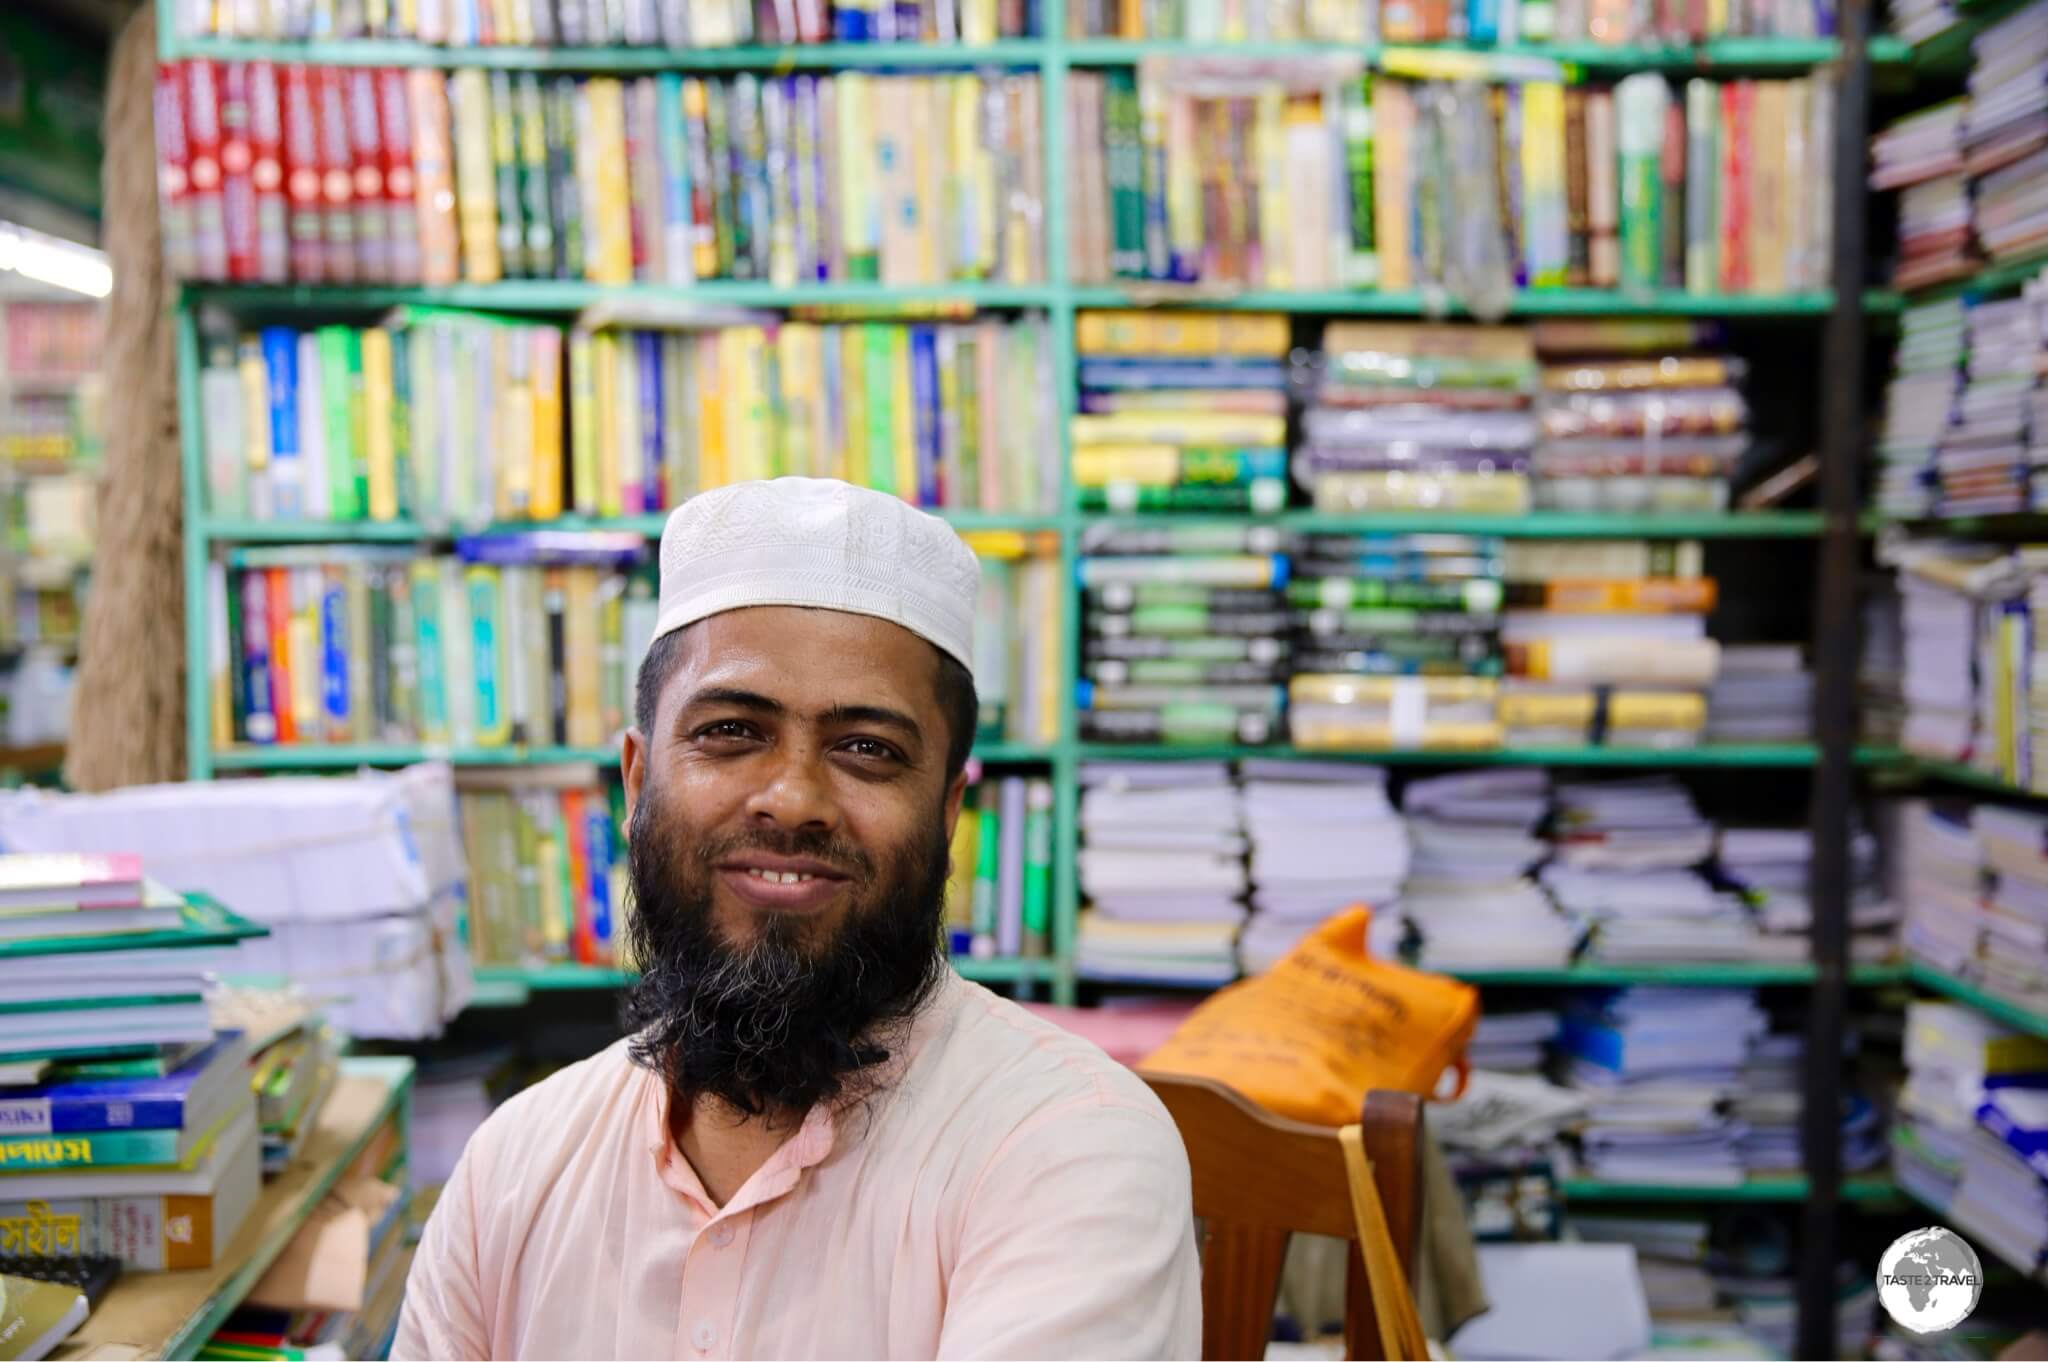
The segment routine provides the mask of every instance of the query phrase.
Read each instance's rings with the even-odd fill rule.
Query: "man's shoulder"
[[[517,1093],[498,1107],[473,1134],[467,1152],[481,1157],[515,1159],[522,1165],[550,1150],[573,1150],[597,1134],[612,1135],[632,1128],[623,1120],[643,1097],[644,1073],[630,1059],[628,1037],[561,1069]]]

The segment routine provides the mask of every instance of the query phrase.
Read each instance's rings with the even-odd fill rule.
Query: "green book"
[[[977,508],[981,505],[982,459],[980,447],[982,395],[979,388],[978,355],[980,340],[975,327],[963,326],[958,329],[954,368],[957,374],[957,407],[954,419],[958,449],[958,484],[948,488],[948,503],[955,508]]]
[[[556,256],[548,179],[549,153],[544,107],[545,100],[539,74],[524,71],[514,78],[516,107],[514,115],[520,201],[524,220],[524,256],[527,274],[540,279],[555,274]]]
[[[418,670],[418,703],[419,733],[424,743],[444,745],[450,741],[448,706],[442,662],[439,577],[431,560],[421,559],[411,572],[412,611],[415,623],[415,659]]]
[[[864,404],[866,419],[867,466],[868,484],[875,490],[893,494],[897,492],[895,470],[892,349],[889,323],[870,322],[862,324],[864,354],[862,364],[865,385]]]
[[[152,1053],[138,1057],[114,1059],[97,1057],[57,1062],[47,1068],[41,1081],[48,1084],[134,1078],[161,1078],[174,1072],[207,1047],[205,1042],[189,1043],[155,1048]]]
[[[971,899],[972,953],[979,959],[993,953],[998,912],[1001,823],[996,788],[993,782],[986,782],[979,788],[980,804],[976,868]]]
[[[1616,135],[1618,145],[1620,217],[1620,286],[1625,290],[1652,290],[1662,284],[1661,153],[1669,91],[1662,74],[1638,73],[1621,80],[1614,92]]]
[[[507,739],[508,720],[503,705],[499,575],[494,568],[473,565],[464,572],[468,608],[477,741],[482,746],[502,746]]]
[[[186,894],[179,925],[149,931],[65,937],[57,936],[0,942],[0,960],[109,951],[225,945],[253,937],[268,935],[268,929],[234,914],[208,895]],[[132,1053],[155,1053],[156,1046],[122,1047]]]
[[[1349,246],[1345,285],[1354,288],[1376,287],[1379,275],[1375,239],[1375,207],[1373,181],[1373,131],[1370,90],[1371,77],[1368,72],[1343,88],[1341,107],[1349,191]]]
[[[320,359],[324,434],[329,483],[330,518],[339,521],[362,519],[366,504],[357,498],[354,479],[355,447],[350,407],[349,352],[354,341],[356,373],[360,372],[360,338],[347,326],[332,325],[319,328],[316,334]]]
[[[1027,784],[1022,912],[1022,954],[1027,957],[1043,957],[1050,954],[1051,880],[1053,853],[1053,816],[1054,794],[1050,780],[1033,779]]]
[[[580,279],[585,275],[584,237],[579,179],[575,166],[577,81],[572,76],[558,76],[549,86],[545,122],[552,233],[556,245],[554,271],[557,278]]]
[[[725,81],[707,78],[704,82],[706,100],[705,123],[707,147],[712,166],[710,185],[718,277],[741,278],[740,264],[745,258],[743,248],[736,239],[738,177],[728,130],[728,87]]]
[[[520,277],[529,273],[521,189],[518,126],[518,109],[509,71],[492,71],[489,78],[489,130],[496,201],[498,243],[505,277]]]
[[[1134,73],[1121,70],[1106,73],[1105,159],[1110,189],[1112,230],[1111,261],[1113,274],[1123,277],[1145,277],[1146,271],[1144,236],[1145,211],[1139,124],[1139,106]]]
[[[392,327],[389,332],[392,357],[391,443],[397,515],[402,521],[418,517],[413,439],[414,418],[412,356],[413,345],[410,333],[402,327]]]

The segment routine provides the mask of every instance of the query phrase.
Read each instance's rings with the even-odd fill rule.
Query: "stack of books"
[[[1544,363],[1537,414],[1542,428],[1532,465],[1536,505],[1552,509],[1636,514],[1687,513],[1727,509],[1731,477],[1750,446],[1748,408],[1739,387],[1747,372],[1740,358],[1698,349],[1717,336],[1711,325],[1687,322],[1544,322],[1534,329],[1534,344]]]
[[[1799,1126],[1803,1104],[1804,1037],[1799,1033],[1775,1031],[1758,1038],[1742,1068],[1737,1086],[1731,1094],[1727,1109],[1741,1127],[1736,1150],[1746,1170],[1752,1174],[1792,1174],[1803,1167]],[[1885,1131],[1876,1109],[1861,1093],[1851,1092],[1844,1097],[1840,1134],[1842,1168],[1847,1173],[1867,1172],[1885,1160]]]
[[[1548,775],[1540,769],[1519,767],[1458,773],[1412,781],[1402,793],[1414,853],[1402,891],[1402,907],[1419,967],[1440,971],[1564,967],[1583,932],[1558,912],[1530,874],[1551,853],[1548,841],[1538,834],[1551,805]]]
[[[1043,320],[825,323],[691,307],[665,318],[659,308],[589,308],[576,329],[442,309],[398,308],[377,326],[270,327],[239,333],[228,319],[209,313],[200,379],[209,509],[215,516],[350,522],[408,520],[432,527],[496,521],[652,514],[678,505],[697,491],[741,480],[789,475],[837,477],[937,509],[1049,510],[1056,499],[1055,469],[1036,454],[1053,437],[1049,342]]]
[[[1054,796],[1051,781],[1041,777],[983,775],[970,786],[952,839],[946,915],[948,948],[952,956],[979,959],[1043,958],[1051,953],[1052,824]]]
[[[1966,382],[1958,398],[1953,420],[1934,456],[1940,492],[1939,511],[1947,517],[2021,512],[2031,505],[2030,417],[2045,351],[2039,302],[2031,297],[1979,300],[1965,311]]]
[[[1977,238],[1993,263],[2021,259],[2039,253],[2048,242],[2048,219],[2040,205],[2044,177],[2048,177],[2048,91],[2043,90],[2039,74],[2048,57],[2048,11],[2030,4],[1978,33],[1971,41],[1972,67],[1966,83],[1969,102],[1964,135]]]
[[[976,555],[981,573],[977,612],[975,675],[978,703],[977,740],[1033,745],[1054,743],[1060,736],[1059,700],[1067,682],[1063,657],[1065,593],[1061,578],[1058,535],[1052,531],[981,531],[967,531],[961,536]]]
[[[1892,823],[1891,853],[1892,895],[1905,905],[1900,942],[1910,955],[1950,974],[1964,978],[1977,966],[1983,939],[1984,853],[1971,825],[1970,807],[1964,802],[1908,800],[1897,806]]]
[[[1083,509],[1122,512],[1169,510],[1275,511],[1287,502],[1286,396],[1289,319],[1278,314],[1087,312],[1077,320],[1080,409],[1072,421],[1073,475]]]
[[[1903,311],[1877,442],[1878,467],[1873,497],[1874,508],[1893,518],[1917,518],[1934,514],[1939,501],[1934,456],[1956,416],[1956,404],[1963,386],[1965,354],[1964,300],[1958,298],[1910,306]]]
[[[1956,21],[1956,0],[1897,0],[1889,9],[1887,29],[1892,33],[1907,42],[1916,44],[1924,42],[1951,27]]]
[[[246,1043],[250,1086],[257,1097],[264,1175],[273,1177],[286,1169],[301,1153],[338,1078],[338,1059],[343,1040],[326,1027],[322,1010],[295,988],[273,989],[226,985],[216,990],[208,1002],[216,1026],[240,1032]]]
[[[1097,763],[1081,766],[1079,885],[1084,904],[1075,945],[1075,966],[1082,978],[1213,985],[1237,977],[1236,936],[1245,916],[1247,841],[1238,791],[1225,763]]]
[[[1968,972],[1991,992],[2048,1013],[2048,817],[2033,810],[1983,802],[1971,809],[1971,827],[1988,873],[1979,921],[1984,932],[1977,957]]]
[[[1974,1010],[1953,1004],[1920,1000],[1908,1005],[1904,1046],[1907,1081],[1898,1098],[1898,1119],[1891,1137],[1893,1173],[1900,1185],[1976,1244],[2028,1275],[2041,1271],[2048,1252],[2048,1178],[2039,1167],[2048,1118],[2041,1098],[2048,1085],[2048,1041],[2015,1033]]]
[[[628,878],[623,835],[625,812],[622,786],[604,780],[595,764],[464,768],[457,777],[462,835],[469,876],[467,915],[469,954],[476,965],[535,966],[567,961],[606,968],[618,964],[625,917]]]
[[[213,966],[225,972],[287,978],[322,1003],[335,1028],[356,1038],[410,1040],[432,1037],[469,1003],[474,988],[464,936],[466,874],[452,770],[444,763],[426,763],[394,772],[364,771],[351,776],[137,786],[97,795],[22,791],[0,798],[0,844],[25,849],[136,850],[162,881],[181,892],[242,904],[269,930]]]
[[[1250,847],[1250,915],[1237,944],[1245,974],[1266,971],[1328,917],[1358,904],[1372,908],[1375,920],[1399,921],[1399,890],[1408,866],[1409,844],[1402,818],[1388,799],[1385,769],[1348,763],[1314,763],[1253,758],[1241,763],[1243,820]]]
[[[1707,694],[1706,741],[1746,744],[1803,743],[1811,739],[1813,679],[1800,644],[1723,644],[1716,677]]]
[[[211,723],[216,746],[243,743],[283,746],[379,742],[472,748],[535,745],[598,747],[616,738],[630,721],[634,674],[652,636],[657,603],[646,538],[634,532],[536,531],[461,538],[452,555],[415,546],[299,545],[243,549],[209,569]]]
[[[1899,258],[1892,277],[1896,288],[1916,289],[1967,276],[1980,263],[1974,246],[1969,180],[1965,171],[1964,134],[1969,118],[1969,100],[1959,97],[1900,118],[1871,138],[1873,167],[1868,181],[1872,190],[1902,190],[1899,201]]]
[[[144,876],[137,854],[52,853],[0,855],[0,897],[6,904],[4,941],[0,941],[0,1079],[0,1115],[8,1137],[0,1141],[0,1218],[18,1252],[42,1255],[111,1255],[136,1268],[204,1267],[216,1263],[256,1201],[261,1163],[245,1036],[215,1030],[202,990],[233,944],[262,930],[206,899],[184,899]]]
[[[977,44],[1032,35],[1036,8],[1012,0],[964,0],[955,4],[902,0],[885,6],[853,0],[807,0],[788,6],[758,6],[742,0],[637,0],[624,6],[593,0],[522,0],[509,6],[477,0],[418,6],[326,6],[295,0],[256,7],[180,4],[171,11],[178,35],[297,41],[318,38],[411,40],[450,46],[653,46],[681,48],[837,43]]]
[[[1075,277],[1089,283],[1124,278],[1279,289],[1379,288],[1394,291],[1447,287],[1460,298],[1499,302],[1510,289],[1572,287],[1774,293],[1824,287],[1832,229],[1831,178],[1824,173],[1834,120],[1835,84],[1829,73],[1796,80],[1686,81],[1682,87],[1646,72],[1611,86],[1567,85],[1563,67],[1532,55],[1465,57],[1457,72],[1495,76],[1501,83],[1448,89],[1420,83],[1446,74],[1434,54],[1397,54],[1373,74],[1351,53],[1286,59],[1144,58],[1134,74],[1075,75]]]
[[[1433,510],[1512,514],[1530,507],[1529,458],[1539,430],[1529,408],[1538,376],[1530,335],[1526,328],[1415,323],[1338,322],[1326,327],[1313,403],[1302,418],[1302,443],[1294,458],[1294,475],[1319,511]]]
[[[1300,536],[1286,591],[1296,624],[1292,663],[1297,674],[1332,676],[1498,676],[1501,668],[1499,641],[1503,541],[1492,537],[1455,534],[1362,534],[1310,533]]]
[[[1565,913],[1593,928],[1589,957],[1612,961],[1737,960],[1755,957],[1759,939],[1753,918],[1738,895],[1716,888],[1699,870],[1713,853],[1715,827],[1701,815],[1687,790],[1670,777],[1656,776],[1612,782],[1567,782],[1557,786],[1556,853],[1541,879]]]
[[[1282,589],[1289,573],[1289,538],[1276,528],[1255,525],[1153,526],[1094,524],[1083,530],[1078,573],[1082,590],[1084,671],[1089,678],[1076,686],[1081,737],[1097,742],[1265,744],[1284,738],[1289,617]]]
[[[1812,834],[1805,828],[1753,826],[1718,829],[1713,867],[1719,880],[1739,893],[1751,909],[1762,935],[1757,944],[1758,958],[1802,963],[1811,959],[1812,909],[1809,886],[1812,857]],[[1876,839],[1868,830],[1858,829],[1852,834],[1850,850],[1850,958],[1854,963],[1875,964],[1891,959],[1897,952],[1901,905],[1883,886]]]
[[[1565,1017],[1559,1047],[1571,1086],[1587,1093],[1592,1102],[1579,1136],[1583,1162],[1591,1176],[1611,1181],[1696,1186],[1738,1186],[1745,1178],[1739,1143],[1743,1128],[1724,1109],[1724,1100],[1740,1087],[1744,1066],[1769,1024],[1753,990],[1640,987],[1577,997]]]
[[[1478,1021],[1466,1054],[1473,1068],[1505,1073],[1535,1074],[1543,1068],[1551,1045],[1559,1038],[1562,1026],[1562,1014],[1556,1008],[1484,1013]]]
[[[1022,284],[1042,278],[1043,163],[1038,76],[1000,73],[662,76],[622,79],[500,71],[311,66],[189,60],[158,66],[155,119],[166,264],[177,278],[271,283],[448,285],[522,278],[684,284],[703,279],[761,280],[785,287],[817,279],[912,285],[978,280]]]
[[[1706,618],[1717,602],[1716,580],[1700,575],[1697,543],[1652,544],[1644,540],[1595,555],[1584,547],[1557,551],[1545,543],[1518,549],[1506,591],[1508,609],[1501,632],[1508,679],[1503,684],[1499,716],[1508,735],[1537,744],[1681,748],[1697,745],[1707,720],[1706,694],[1717,678],[1721,645],[1707,635]],[[1553,565],[1600,562],[1605,576],[1568,577],[1555,574]]]

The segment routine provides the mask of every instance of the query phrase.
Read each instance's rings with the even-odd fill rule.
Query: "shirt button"
[[[695,1326],[692,1333],[692,1341],[695,1347],[700,1350],[708,1350],[713,1344],[715,1337],[715,1330],[710,1320],[700,1320]]]
[[[715,1246],[723,1248],[730,1245],[734,1238],[734,1230],[729,1222],[721,1222],[714,1226],[711,1232],[711,1238]]]

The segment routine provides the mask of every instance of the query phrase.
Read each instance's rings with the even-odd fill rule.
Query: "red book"
[[[414,284],[421,282],[421,253],[415,206],[416,185],[413,167],[413,137],[408,83],[404,71],[393,68],[377,72],[378,101],[382,140],[387,233],[393,283]]]
[[[588,858],[586,845],[587,825],[584,809],[584,796],[581,791],[571,790],[561,793],[561,812],[570,886],[569,903],[572,915],[571,951],[575,961],[587,964],[595,962],[596,951],[588,907]]]
[[[276,726],[276,741],[281,744],[292,743],[298,739],[292,712],[292,680],[289,667],[289,628],[292,610],[292,586],[290,570],[285,568],[261,569],[268,577],[271,704]]]
[[[1722,87],[1722,159],[1720,192],[1721,214],[1720,248],[1721,286],[1724,292],[1739,292],[1748,286],[1747,236],[1748,156],[1748,111],[1743,82],[1729,82]]]
[[[223,280],[228,277],[226,242],[222,218],[220,150],[221,140],[218,77],[214,62],[196,59],[185,62],[185,126],[189,152],[189,188],[198,279]]]
[[[250,138],[249,68],[246,63],[232,62],[221,64],[219,105],[221,193],[228,277],[237,281],[254,281],[257,277],[255,192],[252,173],[253,153]]]
[[[351,142],[347,112],[344,71],[330,66],[314,69],[320,156],[322,207],[322,233],[326,281],[333,283],[353,283],[358,276],[353,213],[351,203],[353,183]]]
[[[327,280],[323,239],[323,202],[316,92],[312,75],[306,66],[296,64],[285,67],[283,98],[284,155],[290,278],[302,283],[319,283]]]
[[[352,191],[359,279],[374,283],[390,281],[390,248],[383,170],[384,160],[383,141],[379,125],[376,73],[368,68],[350,68],[346,73],[349,138],[353,178]]]
[[[257,279],[267,283],[282,283],[288,279],[288,241],[279,80],[275,64],[260,60],[249,65],[249,139],[253,157],[251,172],[255,198]]]
[[[189,175],[190,159],[181,94],[183,72],[178,64],[160,63],[157,69],[153,102],[154,126],[159,168],[159,208],[166,264],[173,278],[184,279],[197,275],[197,259],[193,230]]]

